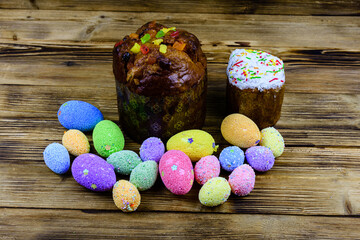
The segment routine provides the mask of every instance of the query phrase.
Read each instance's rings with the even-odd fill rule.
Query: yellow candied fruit
[[[163,44],[161,44],[160,47],[159,51],[164,54],[167,52],[167,46]]]
[[[165,34],[170,31],[175,31],[176,29],[176,27],[171,27],[169,28],[162,28],[161,31],[163,31]]]
[[[140,45],[137,43],[136,42],[130,50],[132,52],[136,54],[140,52]]]
[[[158,45],[160,45],[163,41],[163,39],[157,39],[153,41],[153,44]]]

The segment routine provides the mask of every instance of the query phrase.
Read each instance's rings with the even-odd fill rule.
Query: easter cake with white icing
[[[265,51],[246,49],[236,49],[231,53],[228,64],[227,71],[228,80],[227,83],[227,107],[230,112],[244,114],[250,118],[258,125],[260,129],[275,125],[280,117],[285,87],[285,80],[284,63],[280,58],[276,57]]]

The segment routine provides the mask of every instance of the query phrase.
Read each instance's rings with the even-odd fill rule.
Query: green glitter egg
[[[123,134],[119,127],[113,122],[109,120],[103,120],[98,123],[95,127],[93,133],[93,140],[94,146],[99,155],[103,157],[107,157],[116,152],[121,151],[124,147],[125,142]]]
[[[130,182],[137,187],[139,191],[144,191],[150,189],[155,183],[157,178],[158,172],[158,166],[156,162],[154,161],[145,161],[136,166],[131,173],[130,178]]]
[[[227,180],[225,178],[219,177],[215,177],[206,182],[201,188],[199,192],[199,199],[201,203],[202,204],[209,207],[212,207],[220,205],[227,201],[231,193],[231,189],[229,184]]]
[[[115,172],[124,175],[130,175],[130,174],[133,170],[138,165],[142,162],[140,156],[139,158],[138,154],[130,150],[124,150],[122,151],[116,152],[112,154],[107,158],[107,162],[113,165]]]

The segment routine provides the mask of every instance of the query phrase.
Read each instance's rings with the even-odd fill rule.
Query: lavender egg
[[[273,167],[275,160],[274,156],[272,152],[269,148],[262,146],[254,146],[249,148],[248,148],[245,153],[246,159],[250,166],[255,170],[261,172],[265,172],[269,170]]]
[[[106,191],[111,190],[116,181],[116,177],[113,166],[100,157],[94,154],[88,153],[80,155],[76,158],[73,163],[71,168],[72,174],[75,180],[81,185],[90,190],[95,191]]]

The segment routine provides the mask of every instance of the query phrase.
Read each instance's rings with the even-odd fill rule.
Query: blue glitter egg
[[[66,148],[62,145],[58,143],[52,143],[46,147],[43,153],[43,155],[45,163],[49,169],[58,174],[63,174],[67,172],[70,167],[70,157],[68,152]]]
[[[103,114],[94,106],[89,103],[75,100],[70,100],[72,101],[65,102],[59,109],[57,114],[59,122],[61,123],[61,125],[68,129],[76,129],[84,132],[93,130],[96,124],[104,119]]]
[[[221,165],[223,169],[230,172],[234,170],[236,168],[244,163],[244,153],[239,147],[235,146],[232,146],[224,148],[220,154],[219,159]]]

